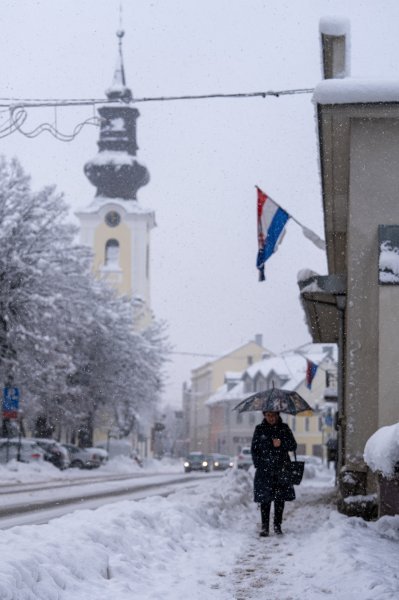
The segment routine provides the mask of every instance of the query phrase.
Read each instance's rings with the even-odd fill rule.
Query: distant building
[[[91,248],[94,253],[93,269],[97,276],[107,281],[121,294],[135,298],[142,307],[143,316],[141,324],[146,324],[150,319],[151,302],[150,297],[150,233],[155,224],[155,213],[141,206],[137,200],[137,191],[149,182],[149,171],[136,160],[137,145],[136,124],[139,112],[132,104],[132,93],[126,84],[122,53],[122,43],[123,31],[119,31],[119,54],[112,84],[106,91],[107,101],[98,111],[101,118],[98,154],[85,165],[84,171],[91,183],[97,188],[94,199],[87,207],[75,212],[81,223],[81,242]]]
[[[226,372],[240,372],[266,355],[273,354],[262,346],[262,335],[257,335],[254,341],[249,342],[215,360],[208,362],[191,371],[191,386],[185,389],[183,396],[183,402],[185,409],[186,431],[188,431],[188,443],[190,451],[201,450],[205,452],[210,451],[209,410],[206,403],[209,398],[224,382]]]
[[[291,351],[275,356],[269,356],[251,365],[240,374],[225,373],[225,383],[205,402],[209,411],[210,451],[236,455],[246,446],[250,446],[255,426],[263,420],[261,411],[251,411],[240,413],[234,409],[240,401],[254,393],[269,389],[273,387],[297,391],[310,405],[314,410],[312,414],[300,415],[295,417],[281,414],[283,420],[289,424],[293,431],[298,444],[298,454],[314,455],[324,458],[326,454],[326,441],[335,437],[334,422],[334,415],[336,411],[336,379],[337,361],[335,345],[326,345],[308,344],[295,351]],[[319,367],[309,390],[306,385],[307,358]]]

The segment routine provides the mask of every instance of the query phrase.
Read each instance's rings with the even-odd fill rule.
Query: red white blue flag
[[[285,227],[290,215],[278,205],[266,194],[257,187],[257,214],[258,236],[258,244],[257,267],[259,271],[259,281],[265,280],[264,269],[264,264],[276,250],[283,237]]]
[[[307,359],[306,380],[306,386],[310,391],[312,384],[312,382],[316,374],[318,367],[318,365]]]

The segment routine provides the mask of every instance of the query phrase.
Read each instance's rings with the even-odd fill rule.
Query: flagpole
[[[290,213],[280,204],[275,201],[269,194],[265,194],[256,184],[255,187],[255,188],[263,193],[268,197],[277,205],[288,214],[289,214],[290,218],[295,222],[302,228],[307,227],[302,224],[294,217],[293,217],[291,213]]]
[[[278,203],[268,194],[266,194],[267,197],[278,206],[287,213],[292,220],[300,226],[302,230],[309,230],[309,228],[304,225],[300,222],[294,217],[283,207]],[[256,184],[255,187],[256,189],[264,194],[265,194]],[[316,234],[313,234],[318,237],[320,237]],[[311,229],[312,233],[314,233]]]

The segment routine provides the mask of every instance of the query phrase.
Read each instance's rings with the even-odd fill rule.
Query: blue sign
[[[3,397],[2,408],[3,412],[13,412],[18,411],[19,407],[19,388],[15,387],[7,387],[3,389]]]

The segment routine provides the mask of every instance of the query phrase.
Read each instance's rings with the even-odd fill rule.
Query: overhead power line
[[[245,98],[260,97],[265,98],[269,96],[278,97],[287,95],[306,94],[313,93],[314,88],[297,88],[299,89],[261,91],[257,92],[219,93],[192,95],[164,96],[133,98],[129,102],[134,103],[170,101],[187,100],[194,100],[224,98]],[[93,105],[111,103],[115,103],[116,99],[48,99],[44,98],[40,99],[34,98],[0,98],[0,107],[43,107],[87,105]],[[120,99],[119,102],[124,103]]]
[[[0,115],[8,114],[8,116],[0,127],[0,138],[6,137],[18,131],[26,137],[31,138],[36,137],[44,132],[49,133],[58,140],[66,142],[73,141],[85,125],[100,125],[101,119],[94,115],[78,123],[70,133],[64,133],[59,130],[57,124],[57,109],[81,106],[91,106],[94,112],[96,106],[118,102],[122,104],[127,103],[122,99],[97,99],[93,98],[83,99],[15,98],[0,98]],[[129,99],[128,103],[134,103],[180,101],[226,99],[245,99],[258,97],[263,98],[312,93],[313,88],[302,88],[285,90],[235,93],[218,93],[194,95],[147,97]],[[28,116],[28,109],[54,108],[54,123],[43,122],[30,131],[22,128]]]

